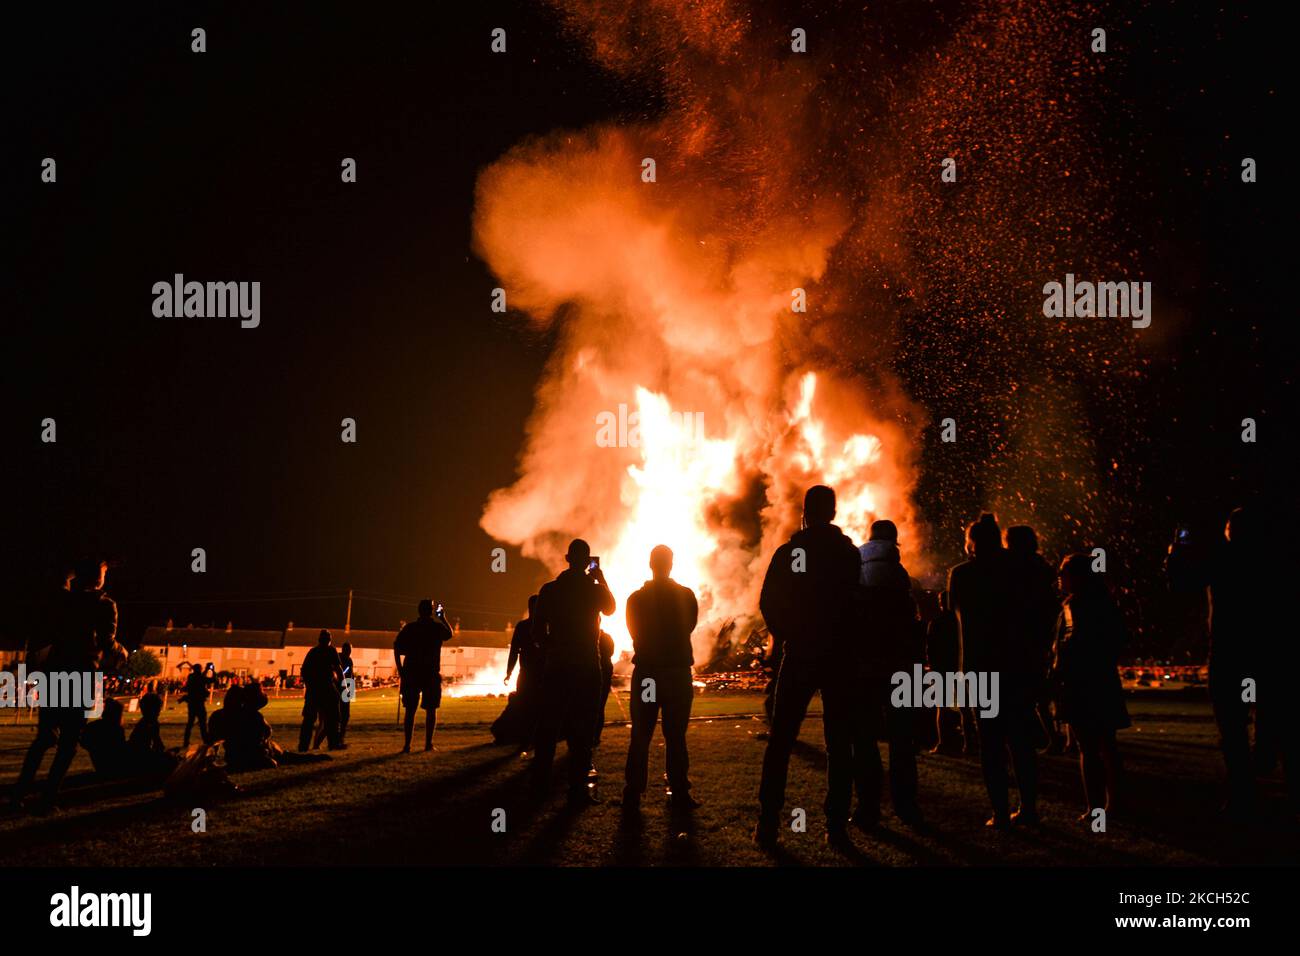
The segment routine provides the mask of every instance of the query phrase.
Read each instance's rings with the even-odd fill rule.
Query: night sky
[[[343,599],[309,597],[354,587],[391,603],[357,600],[354,627],[393,627],[423,594],[440,598],[465,626],[504,626],[547,574],[511,548],[509,574],[490,573],[491,540],[477,525],[489,493],[510,484],[550,338],[488,308],[495,279],[470,249],[475,176],[526,137],[611,119],[654,119],[663,91],[602,72],[552,11],[539,4],[414,5],[400,13],[299,4],[276,14],[155,3],[88,12],[55,5],[10,30],[3,158],[9,228],[17,247],[6,276],[4,467],[9,479],[5,565],[11,636],[38,621],[39,598],[81,554],[105,554],[129,644],[147,624],[343,625]],[[1108,214],[1123,221],[1125,253],[1155,285],[1155,329],[1125,390],[1094,394],[1093,438],[1118,450],[1095,467],[1116,471],[1107,494],[1128,504],[1110,531],[1130,544],[1135,577],[1151,573],[1176,522],[1216,526],[1232,505],[1257,498],[1278,481],[1294,436],[1292,313],[1279,293],[1293,244],[1282,232],[1287,164],[1279,76],[1289,38],[1258,5],[1101,4],[1095,19],[1109,28],[1112,69],[1094,132],[1120,171]],[[763,22],[801,23],[841,44],[878,48],[882,67],[915,54],[962,20],[968,4],[771,5]],[[189,279],[262,281],[261,327],[244,331],[234,319],[155,319],[151,286],[180,272]],[[955,533],[986,496],[971,468],[946,464],[923,435],[917,503],[934,532],[938,564],[957,559]],[[944,314],[906,315],[894,372],[923,406],[941,394],[934,363],[953,356]],[[1240,183],[1240,157],[1258,159],[1259,183]],[[1259,444],[1237,440],[1244,416],[1259,420]],[[489,31],[507,28],[508,54],[490,53]],[[341,418],[357,419],[358,443],[339,441]],[[339,182],[342,158],[357,159],[358,183]],[[207,53],[190,53],[192,27],[207,29]],[[43,157],[57,159],[57,184],[39,181]],[[207,573],[190,573],[193,547],[206,548]],[[40,421],[56,419],[58,443],[41,443]]]

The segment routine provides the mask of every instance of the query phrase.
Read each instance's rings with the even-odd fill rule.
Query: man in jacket
[[[673,553],[666,545],[657,545],[649,555],[653,578],[628,598],[626,618],[634,649],[630,705],[632,729],[625,771],[624,808],[636,808],[646,790],[649,748],[659,716],[662,711],[668,781],[674,808],[688,809],[699,805],[690,795],[686,736],[693,699],[691,635],[698,620],[698,602],[692,590],[672,580]]]
[[[864,717],[861,675],[843,664],[852,657],[854,604],[861,568],[859,549],[832,522],[836,509],[834,490],[818,484],[805,493],[802,528],[773,555],[760,593],[760,612],[775,638],[783,644],[782,664],[777,678],[770,735],[764,757],[759,794],[760,812],[753,839],[766,850],[774,846],[782,816],[790,756],[813,694],[821,691],[824,709],[824,731],[827,751],[828,785],[825,806],[827,843],[845,845],[854,778],[865,780],[864,753],[855,754],[853,742],[863,731],[857,725]]]

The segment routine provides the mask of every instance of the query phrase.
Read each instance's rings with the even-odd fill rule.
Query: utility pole
[[[352,603],[353,594],[353,590],[350,588],[348,592],[348,598],[346,616],[344,632],[346,633],[350,632],[350,623]]]

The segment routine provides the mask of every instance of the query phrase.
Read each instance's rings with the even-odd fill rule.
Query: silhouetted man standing
[[[537,595],[531,595],[528,600],[528,608],[529,616],[516,623],[512,636],[504,681],[508,682],[517,664],[520,672],[515,691],[520,694],[531,693],[534,685],[540,682],[541,654],[533,636],[532,619],[536,609]]]
[[[592,724],[600,696],[601,674],[599,655],[600,616],[613,614],[616,604],[597,561],[591,559],[589,544],[581,539],[572,540],[566,554],[567,569],[540,590],[533,634],[545,653],[545,673],[537,744],[533,765],[532,791],[535,798],[543,798],[549,788],[557,740],[561,733],[566,734],[568,751],[568,796],[571,804],[600,802],[587,788],[594,732]]]
[[[201,664],[194,664],[186,680],[184,694],[187,707],[187,720],[183,738],[183,747],[188,748],[194,726],[198,727],[203,744],[209,743],[206,708],[206,703],[210,695],[209,687],[213,681],[205,672]]]
[[[653,577],[627,599],[626,618],[634,649],[630,704],[632,730],[625,771],[624,808],[635,808],[646,791],[650,742],[662,711],[668,780],[674,809],[687,809],[699,805],[690,795],[689,766],[686,738],[694,691],[692,680],[693,653],[690,639],[698,619],[698,602],[692,590],[672,580],[673,553],[666,545],[658,545],[651,551],[650,562]]]
[[[858,754],[856,766],[853,740],[864,732],[860,724],[866,719],[864,674],[844,666],[845,658],[854,659],[853,606],[860,578],[860,553],[849,538],[831,523],[836,511],[834,490],[821,485],[810,488],[804,497],[803,528],[774,553],[760,595],[760,610],[768,627],[784,647],[775,693],[771,731],[764,757],[759,795],[760,813],[753,839],[768,849],[775,844],[782,815],[790,756],[813,694],[822,691],[829,785],[825,805],[828,843],[845,844],[854,779],[865,780],[864,753]]]
[[[1176,542],[1170,547],[1167,566],[1172,585],[1181,590],[1210,588],[1209,688],[1227,775],[1228,797],[1222,809],[1231,818],[1242,823],[1252,818],[1257,798],[1249,735],[1251,698],[1256,701],[1256,745],[1266,751],[1275,747],[1282,755],[1292,810],[1300,813],[1300,769],[1297,764],[1300,751],[1295,704],[1288,688],[1296,670],[1296,643],[1281,626],[1268,582],[1279,558],[1265,551],[1265,536],[1273,531],[1249,508],[1237,508],[1230,515],[1222,538],[1201,555],[1193,545]],[[1254,684],[1255,694],[1249,694],[1247,680]]]
[[[453,632],[446,622],[441,603],[437,605],[436,615],[433,600],[425,599],[418,604],[418,619],[405,625],[395,639],[394,648],[395,661],[400,678],[400,692],[404,709],[404,753],[410,753],[416,708],[422,705],[426,713],[424,750],[430,752],[441,696],[440,659],[442,645],[453,638]]]
[[[993,514],[984,514],[968,528],[967,549],[971,559],[951,569],[948,587],[950,602],[960,624],[964,670],[980,673],[999,673],[999,698],[996,716],[977,715],[980,737],[982,771],[994,814],[985,824],[1002,830],[1014,823],[1036,824],[1037,766],[1033,736],[1035,693],[1041,667],[1040,649],[1029,646],[1022,623],[1030,596],[1014,592],[1015,580],[1002,545],[1000,529]],[[1020,806],[1015,814],[1010,813],[1006,756],[1009,749],[1020,796]]]
[[[919,621],[909,574],[901,563],[896,524],[886,518],[872,523],[867,543],[861,547],[860,621],[865,644],[861,652],[867,662],[866,671],[870,695],[867,701],[871,732],[854,737],[855,764],[866,774],[859,791],[859,807],[853,819],[862,829],[870,829],[878,822],[884,773],[874,730],[882,727],[889,746],[889,786],[895,815],[913,827],[921,824],[915,752],[914,713],[910,708],[894,707],[891,701],[892,675],[899,672],[909,673],[922,656]],[[856,759],[861,748],[864,763]]]
[[[506,707],[490,729],[496,743],[516,744],[527,750],[534,746],[540,702],[543,664],[542,653],[534,638],[533,625],[538,595],[531,595],[528,600],[529,616],[516,623],[511,640],[504,682],[508,684],[517,664],[520,672],[515,691],[509,696]]]
[[[115,669],[125,662],[126,652],[116,640],[117,610],[115,603],[103,590],[107,566],[105,562],[92,560],[77,563],[73,586],[58,593],[49,641],[29,646],[26,661],[29,669],[50,675],[73,674]],[[68,702],[40,700],[37,734],[26,755],[10,799],[17,808],[31,788],[45,754],[52,746],[57,749],[46,780],[44,794],[33,810],[40,815],[52,812],[57,792],[74,757],[92,702],[80,702],[82,706],[69,706]]]
[[[1048,753],[1062,753],[1065,741],[1057,731],[1053,720],[1047,676],[1051,666],[1057,618],[1062,606],[1056,592],[1056,572],[1039,552],[1036,532],[1029,525],[1009,527],[1005,534],[1006,553],[1013,592],[1017,597],[1017,627],[1021,633],[1017,639],[1038,655],[1038,669],[1032,689],[1035,717],[1044,732]]]
[[[322,717],[330,751],[346,747],[341,741],[339,734],[339,710],[342,670],[338,653],[332,645],[330,631],[322,629],[319,635],[318,644],[309,651],[303,661],[301,674],[305,687],[304,707],[298,750],[304,753],[308,748],[312,731],[318,716]]]

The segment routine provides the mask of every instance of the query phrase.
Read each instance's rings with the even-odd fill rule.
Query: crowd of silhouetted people
[[[876,519],[860,547],[835,525],[835,491],[819,484],[805,493],[801,528],[772,554],[757,607],[770,634],[765,742],[753,838],[762,847],[773,848],[784,825],[789,762],[814,695],[820,695],[826,758],[825,826],[828,845],[848,848],[850,826],[871,831],[881,820],[887,778],[891,811],[904,824],[920,828],[926,821],[917,773],[918,720],[908,696],[896,694],[901,678],[924,673],[958,678],[945,685],[991,688],[993,699],[938,699],[933,706],[934,754],[978,754],[989,807],[987,826],[998,829],[1038,824],[1038,751],[1078,753],[1083,822],[1128,813],[1118,731],[1131,724],[1119,675],[1126,625],[1094,554],[1072,553],[1054,568],[1040,552],[1036,533],[1025,525],[1002,530],[993,514],[983,514],[966,529],[966,560],[952,568],[935,612],[922,618],[918,586],[902,563],[896,524]],[[349,644],[337,648],[326,630],[301,664],[304,699],[296,752],[279,747],[262,712],[268,698],[257,680],[233,684],[210,715],[213,670],[194,665],[182,688],[187,717],[180,748],[166,748],[160,730],[161,697],[149,692],[139,698],[140,719],[127,738],[120,703],[106,696],[101,718],[89,723],[82,708],[41,705],[36,734],[11,795],[16,806],[27,798],[46,752],[56,752],[35,811],[49,810],[79,742],[101,778],[153,781],[166,789],[232,788],[223,772],[268,769],[290,762],[325,758],[307,751],[344,749],[356,683]],[[519,670],[518,685],[491,731],[497,741],[531,753],[530,795],[539,802],[550,792],[557,743],[567,742],[567,801],[576,807],[600,802],[594,758],[612,685],[614,642],[600,621],[616,612],[616,600],[587,542],[574,538],[565,553],[566,568],[528,601],[529,615],[513,629],[505,677]],[[1255,805],[1257,775],[1283,762],[1293,809],[1297,804],[1296,709],[1285,705],[1287,668],[1268,667],[1261,635],[1271,626],[1255,579],[1261,532],[1252,513],[1240,508],[1229,519],[1222,544],[1195,550],[1176,540],[1166,561],[1170,585],[1179,592],[1208,591],[1211,599],[1210,692],[1229,783],[1226,813],[1248,819]],[[648,791],[650,743],[658,726],[664,739],[666,794],[674,813],[694,810],[687,737],[694,695],[692,636],[699,620],[696,595],[672,578],[673,551],[661,544],[649,553],[650,578],[626,600],[625,616],[632,647],[628,710],[631,726],[620,805],[635,813]],[[82,562],[74,572],[48,636],[29,649],[28,666],[53,671],[113,671],[127,656],[116,638],[117,608],[104,591],[104,562]],[[424,750],[432,750],[442,692],[441,649],[454,635],[440,604],[426,599],[393,642],[405,746],[410,751],[418,709],[425,711]]]
[[[225,690],[221,707],[209,716],[207,706],[216,678],[211,669],[195,664],[180,686],[187,717],[180,746],[167,748],[161,733],[162,697],[151,690],[136,698],[140,716],[129,736],[125,733],[122,704],[101,686],[94,701],[39,701],[36,737],[28,749],[10,796],[11,807],[24,807],[46,754],[52,749],[56,752],[40,792],[30,809],[40,816],[57,809],[54,802],[79,745],[87,752],[97,778],[104,781],[134,781],[176,795],[198,796],[237,791],[225,773],[270,768],[286,763],[316,759],[319,755],[289,752],[274,742],[272,729],[260,711],[269,702],[259,680],[233,681]],[[117,606],[104,590],[107,562],[91,559],[77,563],[54,605],[48,630],[28,643],[26,658],[28,669],[53,674],[110,674],[122,668],[129,655],[117,639]],[[344,644],[342,657],[332,644],[328,631],[323,631],[318,645],[304,659],[303,676],[307,688],[298,751],[306,751],[312,730],[330,738],[331,750],[347,746],[341,740],[347,726],[350,697],[342,693],[344,677],[351,669],[350,648]],[[201,744],[190,746],[196,728]]]
[[[880,820],[887,776],[891,810],[905,825],[925,825],[915,759],[920,743],[915,714],[892,697],[897,674],[996,675],[994,707],[967,700],[944,700],[935,708],[933,753],[978,754],[990,810],[986,825],[998,829],[1038,824],[1038,752],[1078,754],[1082,823],[1128,815],[1118,731],[1131,725],[1118,668],[1127,629],[1096,554],[1070,553],[1054,568],[1040,552],[1036,533],[1026,525],[1001,529],[994,515],[983,514],[967,528],[966,560],[952,569],[937,612],[922,623],[917,585],[901,562],[896,524],[884,519],[872,523],[867,541],[859,547],[833,523],[837,506],[833,489],[815,485],[805,496],[802,527],[772,555],[758,606],[770,635],[767,722],[754,840],[771,848],[782,829],[790,758],[814,694],[821,695],[827,767],[825,804],[826,840],[847,847],[851,825],[870,831]],[[492,731],[499,741],[534,747],[532,782],[535,796],[546,793],[558,738],[568,741],[568,799],[577,804],[600,802],[592,783],[592,727],[603,724],[609,654],[599,618],[615,613],[615,600],[587,543],[575,538],[566,553],[567,569],[529,601],[530,616],[514,628],[506,675],[521,667],[518,688]],[[1262,603],[1250,584],[1259,557],[1250,513],[1240,508],[1231,517],[1222,545],[1191,555],[1176,541],[1167,565],[1173,589],[1208,588],[1212,600],[1210,682],[1230,785],[1223,811],[1239,820],[1253,812],[1256,773],[1284,761],[1292,806],[1296,806],[1296,727],[1278,678],[1264,676]],[[646,791],[648,746],[661,717],[668,793],[673,807],[693,808],[686,737],[693,696],[691,634],[698,618],[695,595],[671,579],[672,552],[663,544],[650,553],[651,580],[627,600],[626,618],[634,649],[629,698],[631,729],[621,804],[635,810]],[[1268,703],[1256,706],[1256,745],[1252,756],[1248,726],[1255,693],[1268,693]],[[880,754],[882,741],[888,748],[888,774]]]

